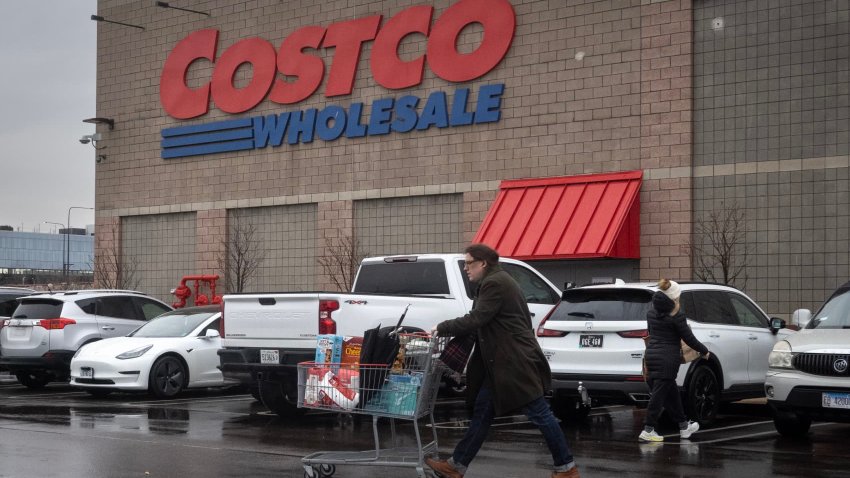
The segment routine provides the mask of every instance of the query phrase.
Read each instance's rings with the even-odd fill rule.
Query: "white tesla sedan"
[[[118,337],[92,342],[80,348],[71,361],[71,385],[84,389],[93,396],[104,396],[116,390],[135,391],[146,391],[159,398],[173,397],[185,389],[234,385],[226,381],[218,368],[219,360],[217,353],[221,346],[219,331],[220,317],[220,305],[178,309],[159,316],[124,337]]]

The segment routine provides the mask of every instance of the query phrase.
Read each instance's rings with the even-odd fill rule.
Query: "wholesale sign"
[[[382,14],[323,26],[305,26],[291,33],[277,48],[262,38],[251,38],[238,41],[217,57],[218,30],[210,29],[193,32],[176,45],[166,60],[160,80],[160,100],[165,111],[175,119],[190,119],[208,114],[211,102],[221,111],[232,114],[247,113],[265,100],[282,105],[293,105],[313,96],[325,79],[324,97],[329,98],[351,95],[363,44],[372,41],[370,72],[375,83],[389,90],[400,90],[421,84],[426,65],[438,77],[453,83],[472,81],[486,74],[501,62],[512,44],[516,20],[512,5],[506,0],[460,0],[445,11],[432,25],[433,6],[416,6],[405,9],[381,24]],[[162,157],[168,158],[253,149],[286,144],[308,143],[317,138],[330,142],[342,136],[353,138],[499,121],[504,84],[480,85],[474,93],[468,88],[432,92],[424,99],[413,95],[379,98],[369,104],[369,115],[364,114],[367,104],[355,101],[347,107],[332,104],[322,108],[288,109],[278,114],[235,119],[162,130]],[[417,33],[427,37],[426,54],[406,62],[398,57],[398,47],[406,36]],[[475,22],[483,27],[483,39],[476,50],[465,54],[457,51],[457,39],[464,28]],[[191,89],[186,85],[186,76],[192,62],[204,59],[214,64],[211,78],[199,88]],[[246,62],[252,66],[253,75],[248,85],[237,89],[232,82],[237,69]],[[324,61],[306,51],[333,48],[327,73]]]

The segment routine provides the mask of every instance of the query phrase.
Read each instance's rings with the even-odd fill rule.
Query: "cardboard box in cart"
[[[342,352],[343,337],[339,335],[322,334],[317,336],[317,344],[315,358],[315,362],[317,365],[324,364],[330,365],[331,364],[338,364],[341,362]]]

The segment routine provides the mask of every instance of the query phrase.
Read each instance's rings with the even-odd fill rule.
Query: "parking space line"
[[[704,444],[712,444],[755,437],[777,434],[779,433],[775,430],[770,430],[770,431],[747,434],[709,440],[689,441],[680,442],[677,444],[693,444],[697,445]],[[833,422],[827,422],[823,423],[811,424],[811,428],[833,425],[837,424]],[[676,436],[675,434],[670,436]]]

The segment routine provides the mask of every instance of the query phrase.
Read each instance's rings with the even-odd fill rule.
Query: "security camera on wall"
[[[86,135],[82,136],[78,141],[82,144],[87,144],[91,142],[94,143],[100,140],[102,138],[101,137],[100,133],[94,133],[96,134]]]
[[[80,143],[83,144],[87,144],[89,143],[91,139],[91,135],[83,135],[79,140]]]

